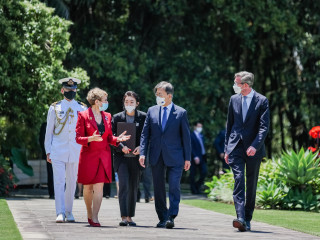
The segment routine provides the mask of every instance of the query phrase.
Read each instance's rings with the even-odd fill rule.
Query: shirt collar
[[[254,91],[252,88],[251,91],[248,95],[245,96],[248,98],[253,98],[254,92]],[[243,95],[242,96],[243,98]]]
[[[168,112],[166,113],[170,113],[173,105],[173,102],[171,102],[167,107]],[[161,106],[162,111],[164,108],[164,106]]]

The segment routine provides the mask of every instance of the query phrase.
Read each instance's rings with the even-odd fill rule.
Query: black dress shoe
[[[233,227],[235,228],[239,228],[237,229],[241,232],[245,232],[247,230],[246,228],[246,224],[244,220],[240,218],[238,219],[234,219],[233,222]]]
[[[167,219],[165,227],[168,229],[172,229],[174,226],[174,217],[170,216],[168,220]]]
[[[132,221],[130,221],[132,222],[128,221],[128,225],[131,226],[136,226],[136,223]]]
[[[149,203],[150,199],[149,201],[149,198],[145,198],[145,203]]]
[[[156,227],[159,228],[165,228],[166,226],[166,221],[160,221],[157,225]]]
[[[127,226],[128,225],[128,221],[126,220],[122,220],[119,224],[119,226]]]
[[[250,221],[245,221],[246,225],[246,229],[247,231],[251,231],[251,225]]]

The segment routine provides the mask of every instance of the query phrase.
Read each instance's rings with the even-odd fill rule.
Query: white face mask
[[[132,113],[135,109],[137,107],[133,106],[125,106],[125,108],[128,113]]]
[[[241,87],[240,87],[235,84],[234,83],[233,88],[234,90],[236,94],[237,94],[241,93],[241,89],[242,91]]]
[[[162,106],[165,104],[165,98],[162,98],[158,96],[156,98],[157,105]]]
[[[196,131],[199,133],[201,133],[203,129],[202,127],[196,127]]]

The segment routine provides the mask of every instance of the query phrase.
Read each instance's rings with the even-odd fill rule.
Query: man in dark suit
[[[225,140],[225,160],[232,169],[235,181],[233,196],[236,211],[237,215],[237,219],[233,220],[233,227],[237,228],[241,231],[251,230],[251,220],[255,205],[256,191],[260,165],[262,159],[265,155],[265,150],[264,141],[267,135],[269,128],[269,107],[267,98],[253,90],[252,86],[254,82],[254,76],[252,73],[243,71],[235,74],[234,87],[236,94],[231,97],[229,105],[227,123],[227,128]],[[246,174],[246,184],[245,181],[245,172]]]
[[[216,150],[217,158],[222,161],[222,171],[219,171],[219,174],[222,174],[226,173],[227,170],[231,170],[230,169],[229,165],[225,162],[224,158],[225,154],[224,152],[225,144],[225,138],[226,130],[224,129],[222,129],[217,136],[214,142],[214,146]]]
[[[142,133],[140,145],[141,148],[139,161],[142,167],[145,167],[145,157],[147,153],[148,145],[150,140],[150,157],[149,161],[152,168],[156,212],[160,221],[156,227],[174,228],[174,218],[178,215],[180,199],[180,182],[183,170],[187,171],[190,167],[191,151],[190,133],[188,119],[186,110],[172,103],[174,87],[168,82],[161,82],[155,86],[154,91],[156,95],[157,105],[149,108]],[[169,188],[169,198],[170,206],[168,210],[166,204],[165,173],[167,171]]]
[[[201,188],[204,182],[204,180],[207,174],[206,153],[204,145],[204,138],[202,134],[201,134],[203,127],[202,123],[198,121],[193,124],[194,131],[191,132],[191,143],[192,149],[191,156],[190,179],[190,186],[192,194],[197,194],[201,193]],[[195,180],[197,169],[199,169],[199,178],[197,182]]]

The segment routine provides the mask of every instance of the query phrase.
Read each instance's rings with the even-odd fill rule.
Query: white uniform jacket
[[[75,131],[76,125],[78,118],[78,112],[83,111],[88,108],[83,104],[74,100],[70,101],[64,99],[58,102],[51,105],[48,111],[47,121],[47,125],[45,139],[45,149],[47,154],[50,153],[50,158],[52,161],[73,162],[78,162],[81,148],[81,145],[77,144],[75,140],[76,135]],[[56,135],[53,132],[58,133],[63,125],[59,124],[58,121],[63,122],[66,120],[66,123],[60,134]],[[69,115],[67,120],[65,118],[69,108],[71,108]]]

